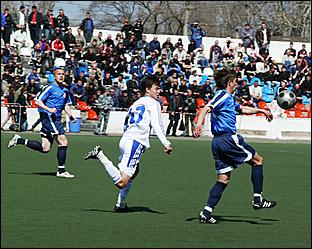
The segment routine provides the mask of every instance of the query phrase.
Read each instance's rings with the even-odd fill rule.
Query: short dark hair
[[[230,69],[222,68],[224,69],[218,70],[219,71],[215,72],[214,77],[216,84],[217,88],[220,89],[225,89],[230,81],[234,80],[236,77],[236,72],[232,69],[228,70]]]
[[[145,76],[141,82],[140,87],[140,91],[143,97],[146,93],[146,89],[148,89],[152,88],[153,85],[160,86],[160,82],[157,76],[155,75],[147,75],[146,78]]]

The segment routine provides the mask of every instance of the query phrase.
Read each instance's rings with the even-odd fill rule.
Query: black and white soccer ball
[[[277,95],[277,102],[280,108],[281,107],[283,109],[290,109],[295,106],[295,105],[297,101],[296,95],[291,91],[287,90],[285,90],[281,92]]]

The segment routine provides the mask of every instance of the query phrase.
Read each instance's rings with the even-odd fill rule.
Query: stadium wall
[[[288,140],[286,139],[299,140],[311,140],[311,118],[285,118],[277,116],[274,118],[272,122],[268,122],[265,117],[257,116],[247,116],[237,116],[237,125],[238,133],[242,134],[247,137],[258,138],[275,139]],[[112,111],[110,115],[107,131],[108,134],[123,134],[123,124],[127,112]],[[27,108],[28,126],[29,127],[40,117],[36,108]],[[208,136],[212,136],[210,128],[210,114],[208,114],[203,128],[203,135]],[[7,115],[7,107],[1,107],[1,122],[2,124]],[[169,115],[166,113],[162,113],[164,127],[166,128],[169,123]],[[81,112],[73,109],[73,115],[79,117]],[[35,131],[39,131],[41,128],[41,123],[36,127]],[[12,122],[8,122],[4,128],[7,129]],[[177,131],[177,135],[181,135],[183,131]],[[67,125],[67,131],[68,129],[68,123]]]

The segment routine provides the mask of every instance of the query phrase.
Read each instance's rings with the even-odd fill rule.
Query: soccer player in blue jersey
[[[263,113],[269,122],[273,119],[271,112],[263,109],[254,108],[246,106],[240,106],[234,99],[232,95],[235,91],[237,86],[236,77],[236,73],[231,70],[223,69],[215,74],[215,79],[218,90],[213,98],[201,111],[198,117],[193,136],[198,138],[201,134],[203,122],[207,113],[211,113],[211,130],[213,135],[212,144],[212,152],[215,163],[217,178],[215,185],[211,188],[206,205],[200,213],[199,217],[200,223],[211,223],[213,224],[217,222],[215,218],[211,216],[212,211],[214,210],[230,180],[232,170],[236,169],[240,165],[245,162],[251,165],[251,179],[253,187],[253,199],[252,204],[254,209],[271,208],[276,205],[276,201],[268,201],[262,197],[263,181],[263,158],[256,151],[253,147],[246,143],[241,135],[237,134],[236,125],[236,113],[247,114]]]
[[[16,134],[14,136],[8,143],[8,149],[9,149],[18,144],[26,146],[36,151],[43,153],[48,153],[51,149],[54,139],[58,145],[57,155],[58,165],[58,170],[56,174],[57,177],[68,178],[74,178],[74,176],[65,170],[66,153],[68,144],[67,138],[66,138],[63,125],[61,121],[61,116],[63,109],[67,113],[72,121],[75,122],[76,118],[72,115],[70,107],[71,101],[68,90],[64,86],[63,84],[65,76],[63,67],[54,67],[54,74],[55,82],[44,87],[37,95],[35,99],[36,106],[37,104],[42,126],[41,131],[41,142],[33,140],[23,139],[20,135]]]

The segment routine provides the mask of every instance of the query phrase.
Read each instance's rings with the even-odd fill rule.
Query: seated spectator
[[[282,56],[282,63],[284,67],[285,65],[285,67],[289,73],[294,74],[296,70],[295,59],[295,58],[292,54],[290,49],[288,49],[284,52],[286,53]]]
[[[36,81],[34,82],[40,83],[41,80],[36,67],[33,67],[31,72],[26,76],[26,83],[29,84],[30,84],[31,79],[33,79]]]
[[[311,98],[311,74],[306,74],[305,77],[303,77],[300,83],[300,87],[302,91],[302,95],[304,95],[308,97],[310,100]]]
[[[32,41],[28,39],[27,33],[25,29],[25,26],[21,25],[18,30],[13,33],[13,46],[16,47],[17,47],[18,53],[20,56],[21,54],[21,49],[24,47],[31,51]]]
[[[199,85],[201,81],[201,77],[202,76],[198,75],[197,70],[196,71],[195,69],[191,71],[191,76],[190,74],[189,81],[190,85],[192,85],[195,80],[197,83],[197,85]]]
[[[86,102],[87,100],[87,98],[84,85],[82,80],[78,78],[77,83],[73,84],[70,89],[70,92],[73,94],[74,98],[72,101],[73,101],[73,105],[75,106],[77,105],[77,101],[82,101]]]
[[[249,90],[251,98],[253,102],[255,108],[256,107],[257,109],[258,105],[258,104],[261,100],[262,102],[262,89],[259,85],[258,81],[255,81],[253,85],[249,86]]]
[[[112,87],[113,84],[111,74],[110,72],[106,72],[104,78],[103,76],[102,85],[103,87],[108,88]]]
[[[173,53],[174,49],[174,46],[172,42],[171,43],[171,39],[169,36],[164,43],[162,45],[162,49],[167,48],[168,47]],[[168,45],[170,46],[167,46]]]
[[[173,55],[174,57],[176,53],[178,56],[177,55],[177,60],[180,62],[186,58],[186,52],[184,48],[183,49],[183,45],[179,45],[178,48],[177,48],[173,51]]]
[[[37,94],[40,90],[40,85],[36,82],[34,78],[32,78],[27,86],[27,99],[30,104],[30,101],[34,99]]]
[[[254,106],[251,95],[250,94],[249,87],[247,85],[247,81],[243,79],[240,85],[239,84],[235,93],[235,98],[237,101],[239,103],[244,106],[247,106],[254,107]]]
[[[287,90],[288,89],[287,85],[289,84],[287,80],[282,80],[284,81],[280,82],[280,85],[277,90],[277,95],[278,95],[283,91]]]
[[[72,33],[72,29],[70,28],[68,28],[68,30],[64,35],[64,39],[63,39],[66,51],[69,53],[71,53],[76,45],[76,39],[74,35]]]
[[[205,81],[205,85],[204,83],[200,88],[200,97],[204,100],[206,104],[213,98],[214,94],[213,88],[212,87],[210,83],[210,79],[209,78]]]
[[[293,48],[293,44],[294,45],[292,41],[291,41],[289,46],[290,47],[286,49],[284,53],[285,56],[287,54],[287,50],[290,50],[290,55],[294,57],[292,58],[296,58],[296,49]]]
[[[66,52],[64,43],[61,39],[61,36],[58,35],[55,40],[53,40],[51,44],[52,55],[53,61],[56,58],[63,58],[65,61]]]
[[[127,85],[125,80],[122,74],[120,74],[113,82],[114,86],[117,82],[119,89],[120,87],[121,91],[126,91],[127,89]]]
[[[203,47],[201,47],[194,50],[194,52],[195,57],[194,58],[194,64],[197,68],[197,66],[201,68],[203,72],[204,67],[205,68],[208,67],[208,58],[204,51]]]

